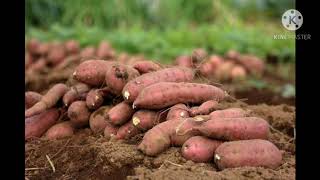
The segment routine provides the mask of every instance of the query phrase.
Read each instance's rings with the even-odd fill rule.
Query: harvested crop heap
[[[208,56],[204,50],[196,49],[191,56],[181,56],[177,58],[174,65],[163,65],[137,57],[130,57],[124,54],[116,55],[108,43],[102,42],[97,50],[92,47],[83,48],[79,57],[80,48],[76,41],[69,41],[64,44],[64,49],[59,46],[46,45],[33,40],[27,45],[28,50],[26,62],[27,73],[42,72],[42,68],[34,69],[35,64],[40,64],[44,67],[61,68],[68,66],[66,55],[74,57],[79,65],[74,66],[73,71],[68,74],[67,81],[53,84],[49,90],[44,93],[29,91],[25,93],[25,140],[29,141],[35,138],[41,138],[51,140],[61,139],[72,136],[77,130],[89,127],[94,134],[102,134],[106,140],[129,140],[139,135],[143,135],[142,141],[137,144],[138,150],[148,156],[157,156],[164,152],[170,147],[181,147],[181,155],[186,159],[198,163],[212,162],[221,170],[228,168],[243,167],[262,167],[276,169],[282,164],[283,154],[269,139],[271,125],[265,119],[256,116],[249,110],[237,107],[219,107],[220,103],[235,99],[230,97],[227,92],[220,87],[195,81],[197,77],[213,77],[226,80],[243,80],[248,73],[262,75],[265,65],[256,57],[237,53],[232,51],[228,52],[225,59],[216,55]],[[54,53],[64,54],[59,56]],[[39,60],[33,60],[36,56]]]

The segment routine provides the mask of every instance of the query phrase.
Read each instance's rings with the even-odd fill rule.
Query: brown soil
[[[136,180],[149,179],[161,180],[166,179],[183,180],[204,179],[295,179],[295,141],[294,137],[295,117],[295,107],[287,105],[268,105],[264,104],[256,105],[249,105],[238,100],[237,102],[225,102],[221,104],[219,108],[234,107],[240,107],[251,110],[252,115],[258,116],[267,120],[272,126],[269,140],[285,152],[282,164],[278,169],[257,168],[251,167],[234,168],[218,171],[213,162],[209,163],[194,163],[183,158],[181,155],[179,147],[172,147],[156,157],[149,157],[144,155],[138,150],[136,145],[141,141],[143,135],[141,134],[128,141],[119,141],[107,140],[101,135],[93,135],[90,129],[83,129],[78,131],[73,137],[59,140],[51,141],[40,139],[35,139],[25,144],[26,151],[25,154],[25,170],[26,178],[31,179],[97,179],[115,179],[119,180],[124,179]]]

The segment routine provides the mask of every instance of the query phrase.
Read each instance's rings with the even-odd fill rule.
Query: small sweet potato
[[[188,68],[182,67],[175,67],[171,68],[167,68],[145,74],[142,75],[128,82],[123,89],[122,93],[124,98],[128,103],[132,103],[137,97],[142,90],[146,87],[156,83],[163,82],[188,82],[193,80],[194,76],[195,75],[193,70]]]
[[[109,110],[109,111],[106,115],[106,120],[110,122],[111,124],[115,125],[119,125],[123,124],[128,121],[129,121],[132,116],[134,113],[135,112],[130,105],[124,102],[121,102]]]
[[[198,131],[203,135],[211,138],[223,140],[236,140],[259,139],[267,139],[269,132],[269,126],[268,122],[261,118],[255,117],[243,117],[239,118],[213,118],[193,128],[193,130]]]
[[[140,75],[138,71],[130,66],[118,63],[115,63],[111,65],[106,72],[105,78],[106,86],[110,88],[111,93],[115,94],[116,95],[121,95],[122,90],[126,83]]]
[[[108,42],[104,41],[102,41],[98,46],[96,53],[97,57],[101,59],[109,59],[113,58],[115,54],[114,50],[113,50]]]
[[[211,100],[219,101],[225,98],[226,92],[219,88],[211,85],[195,83],[185,83],[163,82],[158,83],[154,84],[147,87],[142,90],[134,102],[133,105],[134,108],[157,109],[161,109],[175,104],[182,103],[202,103],[206,101]]]
[[[90,116],[91,114],[89,110],[86,105],[86,102],[84,101],[75,101],[69,106],[68,111],[68,116],[70,119],[70,120],[74,127],[78,127],[76,128],[82,127],[88,125]]]
[[[196,48],[198,49],[193,50],[191,57],[191,58],[193,62],[193,64],[197,64],[204,60],[208,55],[208,54],[205,49],[201,48]]]
[[[124,64],[126,64],[128,61],[130,57],[129,56],[127,53],[120,53],[117,58],[117,62]]]
[[[215,55],[213,55],[209,57],[208,60],[207,60],[200,65],[199,70],[200,74],[205,77],[210,77],[214,76],[216,72],[219,67],[223,63],[223,59],[219,56]]]
[[[104,130],[104,137],[107,139],[109,139],[116,136],[119,129],[119,127],[115,126],[108,122],[107,123]]]
[[[236,64],[231,61],[226,61],[224,62],[219,66],[218,67],[214,74],[217,79],[222,80],[229,80],[231,77],[231,72],[233,68],[235,65]]]
[[[43,43],[39,44],[39,45],[37,49],[37,54],[39,54],[41,56],[46,56],[50,50],[50,44],[48,43]]]
[[[38,114],[54,106],[58,101],[69,89],[65,84],[60,83],[55,85],[43,96],[42,96],[41,100],[38,102],[33,106],[25,111],[25,117],[30,117],[34,115]]]
[[[270,168],[274,169],[280,166],[282,159],[282,154],[280,150],[276,146],[270,142],[266,140],[256,139],[251,140],[244,140],[238,141],[226,142],[222,144],[216,149],[214,157],[214,161],[220,170],[227,168],[232,168],[248,166],[255,167],[263,167]]]
[[[45,138],[50,140],[59,139],[72,136],[74,133],[74,128],[71,123],[70,121],[66,121],[54,125],[50,128],[49,128],[45,134]]]
[[[194,66],[193,62],[192,61],[191,56],[183,55],[179,56],[175,59],[175,60],[174,64],[181,67],[193,68]]]
[[[202,122],[202,118],[199,122],[193,118],[179,118],[177,119],[172,119],[168,121],[163,122],[153,127],[153,128],[146,132],[141,143],[138,145],[138,149],[142,151],[145,154],[149,156],[154,156],[162,152],[166,149],[172,145],[181,146],[187,140],[191,137],[198,135],[200,135],[198,131],[195,131],[191,128]]]
[[[138,128],[133,125],[132,121],[129,121],[127,122],[119,128],[116,135],[116,139],[129,139],[134,136],[139,134],[140,133],[141,133]]]
[[[90,115],[89,124],[90,128],[94,133],[98,133],[103,132],[107,125],[110,124],[109,122],[105,120],[105,114],[112,108],[109,106],[103,106],[101,107],[95,111]]]
[[[140,110],[134,113],[132,117],[132,121],[133,125],[139,129],[139,130],[144,131],[145,131],[151,128],[157,124],[158,123],[163,121],[163,119],[160,119],[160,115],[155,111],[154,111],[143,109],[144,110]]]
[[[217,110],[210,113],[210,115],[211,119],[218,118],[236,118],[245,117],[249,116],[250,111],[244,110],[240,108],[229,108],[227,109],[221,110]]]
[[[41,43],[37,40],[37,39],[33,38],[31,39],[27,42],[26,47],[28,51],[29,52],[33,55],[37,55],[38,51],[38,47],[39,47]]]
[[[167,115],[167,118],[166,119],[168,120],[181,118],[185,118],[189,117],[189,111],[188,107],[184,104],[180,104],[182,103],[178,104],[177,104],[171,107]]]
[[[143,74],[159,70],[161,69],[161,66],[159,64],[152,61],[149,61],[145,60],[143,61],[138,61],[133,64],[133,68],[134,68],[138,71],[139,71],[140,74]]]
[[[25,93],[25,108],[28,109],[41,100],[42,96],[42,95],[36,92],[30,91],[26,92]]]
[[[218,102],[213,100],[208,100],[210,101],[207,101],[203,103],[198,107],[192,108],[189,113],[190,113],[190,116],[203,115],[207,115],[213,111],[217,108]]]
[[[263,61],[259,58],[255,56],[251,55],[241,55],[239,59],[236,61],[240,64],[244,66],[249,73],[257,75],[261,75],[264,71],[265,69],[265,65]]]
[[[78,42],[74,40],[69,40],[65,42],[64,45],[67,53],[70,54],[75,54],[79,52],[80,50],[80,46]]]
[[[47,59],[48,59],[49,64],[55,66],[62,62],[66,56],[67,55],[65,50],[63,46],[57,46],[55,47],[50,49],[48,53]]]
[[[106,72],[111,63],[110,61],[98,60],[87,60],[83,62],[78,66],[77,66],[73,74],[73,78],[77,80],[78,81],[85,83],[89,85],[96,86],[100,86],[105,82],[105,78]]]
[[[85,59],[89,59],[94,58],[96,57],[95,53],[96,55],[96,49],[94,47],[90,46],[87,47],[83,49],[82,50],[80,54],[81,58]]]
[[[97,89],[91,89],[88,93],[86,97],[86,103],[88,108],[91,109],[96,109],[100,107],[103,103],[106,98],[110,96],[111,92],[109,87],[103,87],[105,88]]]
[[[210,139],[206,137],[200,136],[194,136],[187,140],[183,145],[181,150],[182,154],[183,157],[194,162],[200,163],[201,162],[208,162],[213,159],[215,150],[219,147],[218,146],[222,144],[223,142],[221,141]]]
[[[79,100],[80,96],[84,93],[88,92],[90,89],[90,88],[87,84],[81,83],[79,83],[71,87],[69,91],[65,93],[65,95],[63,97],[63,102],[65,106],[68,106],[73,102],[77,100]]]
[[[33,137],[40,137],[51,127],[56,123],[60,116],[60,112],[59,110],[55,108],[51,108],[42,112],[41,113],[25,119],[25,140],[27,140]]]
[[[239,59],[239,58],[241,55],[238,51],[234,50],[229,50],[225,55],[226,58],[229,59],[234,60]]]
[[[246,70],[241,66],[237,65],[233,67],[231,71],[231,76],[232,80],[241,80],[245,79],[247,75]]]

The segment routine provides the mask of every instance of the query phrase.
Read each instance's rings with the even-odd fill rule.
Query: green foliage
[[[253,53],[263,58],[269,53],[277,56],[282,60],[289,57],[293,62],[295,57],[295,44],[293,39],[281,40],[273,40],[273,34],[283,33],[281,29],[275,29],[271,32],[266,32],[263,27],[253,27],[239,24],[235,25],[218,24],[210,25],[203,25],[195,27],[187,25],[181,25],[174,28],[167,28],[163,30],[156,28],[145,29],[140,26],[134,26],[130,28],[121,28],[110,30],[104,30],[96,26],[88,28],[77,26],[72,28],[68,28],[55,24],[47,31],[29,27],[26,34],[27,37],[36,37],[43,41],[77,39],[82,46],[89,45],[96,45],[103,39],[110,41],[114,48],[120,51],[128,52],[133,54],[142,53],[148,57],[166,62],[170,62],[175,56],[183,54],[190,54],[193,49],[198,47],[202,47],[206,49],[211,53],[223,54],[230,49],[234,49],[244,53]]]

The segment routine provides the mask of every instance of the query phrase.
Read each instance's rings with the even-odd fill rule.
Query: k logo
[[[282,23],[285,28],[292,31],[299,29],[302,26],[303,22],[303,18],[302,14],[298,11],[294,9],[289,9],[291,10],[287,10],[282,16]]]

